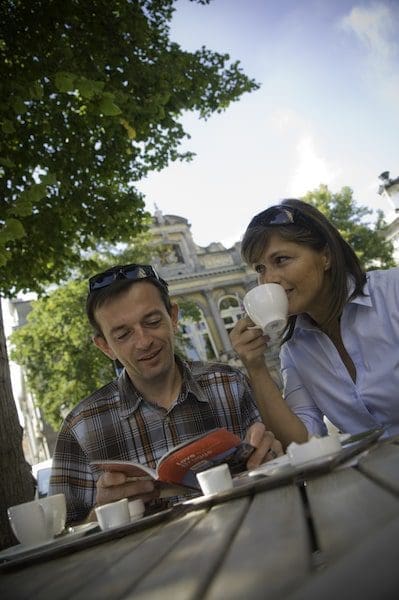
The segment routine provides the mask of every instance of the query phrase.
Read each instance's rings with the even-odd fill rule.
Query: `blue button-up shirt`
[[[353,381],[332,341],[304,315],[298,316],[292,338],[282,346],[280,355],[284,385],[284,396],[291,409],[304,423],[311,435],[324,435],[327,429],[323,421],[324,415],[342,432],[355,433],[379,426],[386,427],[385,437],[399,433],[399,267],[394,269],[368,272],[363,295],[358,296],[348,302],[344,308],[341,320],[341,332],[343,343],[356,368],[356,382]]]

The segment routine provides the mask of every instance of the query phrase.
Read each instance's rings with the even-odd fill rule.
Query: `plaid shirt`
[[[194,362],[186,363],[177,358],[183,377],[182,389],[175,403],[167,410],[146,401],[133,386],[125,371],[115,380],[97,391],[77,405],[66,418],[59,433],[53,458],[52,474],[49,494],[64,493],[67,501],[67,523],[83,520],[94,506],[96,498],[96,481],[102,472],[90,466],[90,462],[102,459],[117,459],[143,463],[155,469],[158,460],[169,450],[178,444],[217,427],[224,427],[243,438],[248,428],[256,421],[261,420],[246,378],[239,370],[224,364]]]

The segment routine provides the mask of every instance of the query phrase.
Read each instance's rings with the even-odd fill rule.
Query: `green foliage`
[[[383,233],[386,226],[382,212],[378,211],[375,223],[371,224],[364,219],[373,212],[366,207],[357,205],[353,197],[353,192],[351,188],[343,187],[339,193],[332,193],[326,185],[321,185],[318,189],[309,192],[301,199],[312,204],[320,210],[337,228],[346,241],[352,246],[365,269],[376,268],[389,268],[395,266],[395,262],[393,258],[393,244],[384,238]]]
[[[63,411],[70,409],[90,393],[111,379],[114,373],[112,363],[92,344],[90,327],[85,316],[85,300],[87,293],[87,282],[71,282],[59,288],[48,297],[44,297],[32,303],[32,310],[27,317],[27,324],[14,332],[11,340],[14,347],[11,357],[25,368],[29,388],[33,393],[47,420],[57,431],[60,427]]]
[[[245,76],[237,63],[231,63],[228,56],[203,48],[188,53],[169,40],[169,25],[174,8],[174,0],[128,0],[84,2],[77,0],[3,0],[0,15],[0,269],[0,294],[12,295],[21,290],[43,291],[48,283],[59,282],[68,276],[70,269],[80,268],[85,257],[83,250],[92,251],[100,240],[116,243],[128,240],[146,227],[143,198],[133,185],[150,171],[164,168],[171,161],[192,158],[191,152],[179,152],[180,143],[187,135],[179,121],[185,110],[197,111],[201,119],[223,110],[245,92],[257,89],[257,84]]]

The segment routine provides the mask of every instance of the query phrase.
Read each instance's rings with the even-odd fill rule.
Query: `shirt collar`
[[[117,380],[118,389],[121,403],[121,407],[120,412],[122,418],[126,418],[130,416],[137,408],[139,404],[142,399],[142,397],[137,390],[131,381],[125,369],[124,368]]]
[[[118,387],[121,403],[120,413],[122,418],[127,418],[136,411],[143,398],[130,379],[124,368],[117,380]],[[182,375],[182,387],[178,399],[179,403],[183,402],[190,393],[199,401],[204,402],[209,402],[196,380],[196,377],[201,373],[196,373],[194,369],[191,369],[188,363],[180,358],[179,356],[175,355],[175,360],[179,368]]]
[[[183,381],[182,386],[182,391],[179,397],[179,402],[184,401],[190,393],[195,397],[198,401],[208,403],[209,401],[202,389],[197,380],[207,369],[207,363],[193,362],[189,363],[176,356],[176,362],[180,367]]]

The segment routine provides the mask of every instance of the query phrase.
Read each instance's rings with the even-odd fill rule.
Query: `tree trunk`
[[[0,303],[0,474],[0,550],[16,543],[8,522],[7,507],[13,505],[31,500],[34,496],[34,482],[30,466],[25,459],[22,446],[22,428],[19,422],[18,415],[12,391],[9,366],[3,322],[1,302]]]

